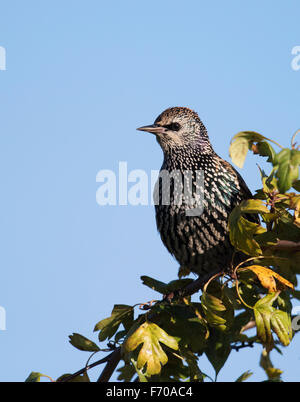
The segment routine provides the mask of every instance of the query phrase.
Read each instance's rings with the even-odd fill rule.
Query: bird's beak
[[[152,124],[154,125],[143,126],[139,128],[137,128],[137,130],[152,133],[156,135],[162,134],[166,131],[165,127],[160,126],[156,124]]]

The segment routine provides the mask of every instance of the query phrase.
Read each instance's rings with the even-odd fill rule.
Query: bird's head
[[[192,148],[196,149],[202,153],[209,153],[213,151],[204,125],[200,119],[197,113],[185,107],[174,107],[166,110],[157,117],[154,124],[141,127],[136,130],[149,132],[155,134],[158,141],[164,152],[168,153],[169,152],[176,148]]]

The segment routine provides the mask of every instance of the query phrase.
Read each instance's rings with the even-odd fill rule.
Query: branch
[[[241,349],[249,347],[252,348],[254,347],[253,343],[255,342],[247,342],[249,343],[242,342],[241,345],[233,345],[231,346],[233,350],[237,351],[237,352]]]
[[[300,251],[300,242],[296,242],[285,240],[279,240],[277,244],[269,246],[266,247],[265,250],[282,251],[295,252]]]
[[[121,347],[118,347],[118,348],[114,350],[115,351],[108,356],[107,355],[108,358],[107,363],[105,367],[97,381],[98,382],[108,382],[110,378],[117,366],[121,359]]]
[[[85,368],[81,369],[75,373],[58,381],[59,382],[68,382],[80,375],[83,374],[88,370],[97,366],[104,363],[109,363],[110,360],[112,356],[119,348],[118,348],[104,358],[93,363],[84,367]]]
[[[256,327],[256,322],[253,320],[249,321],[244,327],[243,326],[240,332],[242,333],[248,330]]]

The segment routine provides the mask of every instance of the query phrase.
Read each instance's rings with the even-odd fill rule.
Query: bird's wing
[[[233,173],[236,177],[239,184],[240,189],[241,193],[241,201],[253,198],[253,196],[251,192],[246,183],[240,174],[229,162],[222,160],[222,162],[226,168],[227,169]],[[250,214],[246,216],[249,220],[255,223],[260,223],[260,221],[258,215],[254,214]]]
[[[250,190],[242,177],[236,169],[228,162],[224,160],[220,161],[227,170],[232,172],[234,176],[236,176],[242,194],[242,198],[245,199],[249,199],[253,197],[253,196]]]

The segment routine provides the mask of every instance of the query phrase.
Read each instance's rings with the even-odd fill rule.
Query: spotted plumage
[[[184,268],[199,275],[227,270],[230,266],[234,251],[229,239],[228,228],[228,219],[233,208],[245,199],[251,198],[251,193],[241,176],[230,164],[221,158],[214,152],[205,127],[196,113],[188,108],[177,107],[166,110],[158,116],[153,125],[142,127],[138,130],[154,133],[164,153],[164,158],[160,173],[161,175],[156,184],[154,194],[157,227],[163,242],[168,250]],[[166,172],[171,176],[170,180],[163,180]],[[169,198],[163,196],[169,191]]]

